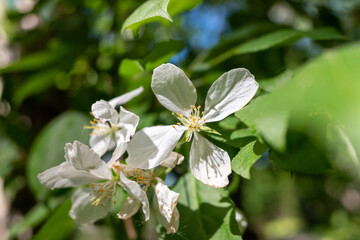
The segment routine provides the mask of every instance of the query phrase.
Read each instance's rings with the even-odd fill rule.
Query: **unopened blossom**
[[[168,156],[180,139],[183,134],[187,143],[193,138],[190,153],[190,170],[196,178],[206,184],[216,187],[225,187],[228,183],[228,176],[231,172],[231,167],[230,158],[227,152],[213,144],[200,134],[201,131],[208,132],[212,130],[206,126],[206,123],[219,121],[244,107],[252,98],[258,89],[258,85],[253,76],[249,71],[243,68],[239,68],[228,71],[218,78],[212,85],[208,91],[205,101],[205,107],[203,111],[201,106],[195,106],[197,98],[197,93],[194,86],[181,69],[171,64],[163,64],[155,69],[152,78],[151,86],[154,93],[161,104],[166,108],[174,113],[179,121],[177,125],[149,127],[137,132],[128,145],[128,150],[129,156],[126,162],[131,166],[136,166],[140,168],[153,168],[161,164],[164,160],[164,156]],[[145,162],[144,159],[150,159]]]
[[[90,223],[106,216],[110,211],[112,204],[116,204],[116,189],[117,185],[123,187],[129,194],[135,200],[142,204],[142,209],[145,215],[145,220],[149,220],[149,203],[146,195],[138,184],[130,180],[121,172],[117,172],[113,166],[104,162],[96,152],[80,142],[76,141],[72,144],[68,142],[65,147],[65,159],[66,161],[39,174],[38,178],[41,183],[50,189],[71,187],[78,186],[83,186],[83,188],[75,192],[72,197],[72,206],[69,215],[80,224]]]
[[[133,181],[134,184],[138,184],[141,188],[144,195],[152,185],[155,193],[154,196],[154,209],[159,223],[166,229],[168,234],[176,232],[179,226],[179,213],[176,207],[177,202],[180,194],[170,190],[161,178],[155,176],[153,170],[144,170],[136,168],[133,168],[127,165],[117,162],[113,165],[117,172],[122,172],[124,176]],[[141,205],[141,204],[137,199],[130,195],[124,202],[118,215],[119,219],[127,219],[133,216],[137,212]],[[172,156],[166,161],[170,162],[171,160],[178,161]]]
[[[91,113],[95,118],[90,122],[91,126],[85,126],[84,128],[93,130],[90,134],[90,147],[102,157],[107,151],[115,148],[111,161],[112,163],[119,158],[125,152],[127,143],[134,134],[139,121],[139,117],[120,106],[119,114],[115,108],[118,105],[122,105],[141,93],[144,89],[141,87],[132,91],[108,101],[102,100],[98,101],[93,104]]]

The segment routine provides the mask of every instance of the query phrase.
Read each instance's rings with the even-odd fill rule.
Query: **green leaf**
[[[284,169],[309,173],[318,173],[330,168],[329,164],[325,158],[326,154],[333,163],[340,162],[343,166],[338,168],[345,171],[352,166],[348,162],[335,160],[340,156],[336,153],[327,154],[326,130],[328,125],[339,125],[343,127],[346,138],[341,137],[342,134],[333,134],[332,146],[341,145],[347,149],[350,145],[346,142],[350,142],[357,157],[360,152],[360,139],[359,134],[360,110],[359,106],[360,76],[360,61],[358,57],[360,53],[360,44],[354,44],[329,51],[310,62],[294,73],[292,78],[277,88],[270,94],[263,95],[235,115],[258,132],[272,148],[278,152],[271,155],[272,160],[280,167]],[[285,142],[288,146],[285,152]]]
[[[162,64],[167,62],[170,58],[179,52],[183,49],[183,42],[181,41],[169,40],[171,41],[160,42],[156,43],[149,55],[142,59],[134,60],[128,59],[124,59],[121,63],[119,67],[119,75],[124,77],[131,78],[135,78],[139,76],[146,71],[150,71]]]
[[[202,3],[202,0],[171,0],[168,6],[168,11],[170,16],[173,16],[184,11],[189,10],[193,8],[199,4]]]
[[[239,124],[239,120],[235,117],[233,116],[229,116],[227,117],[218,123],[219,126],[224,129],[229,130],[234,130],[236,129],[238,124]]]
[[[360,152],[360,137],[359,133],[360,111],[359,105],[360,101],[360,83],[358,79],[360,79],[360,62],[359,58],[360,50],[360,44],[353,44],[329,51],[310,62],[305,66],[294,74],[294,78],[286,83],[276,91],[273,92],[272,98],[279,102],[287,100],[281,104],[291,110],[297,123],[300,124],[306,120],[308,116],[325,113],[332,122],[343,124],[346,135],[347,135],[355,148],[358,155]],[[320,123],[314,122],[314,126]]]
[[[69,213],[69,212],[71,208],[71,201],[69,198],[68,200],[64,202],[61,206],[56,209],[55,211],[42,227],[39,231],[33,238],[33,240],[46,240],[50,238],[56,240],[67,239],[72,232],[74,227],[74,223],[72,219],[70,218]]]
[[[250,40],[235,47],[227,51],[205,63],[204,64],[203,71],[218,64],[226,60],[235,55],[239,55],[257,52],[284,45],[292,43],[304,37],[312,37],[316,40],[344,39],[344,37],[335,30],[331,28],[322,28],[309,31],[300,31],[293,29],[285,29],[266,34],[257,38]]]
[[[37,178],[38,174],[65,161],[64,156],[64,148],[66,143],[77,140],[87,144],[89,138],[88,133],[82,127],[89,121],[85,114],[73,111],[69,111],[62,114],[51,121],[40,133],[36,138],[30,150],[30,154],[26,166],[27,180],[32,191],[39,200],[44,200],[50,190],[43,186],[42,186]]]
[[[64,55],[68,53],[70,51],[65,47],[58,47],[60,48],[48,50],[40,52],[29,54],[21,58],[17,61],[6,67],[2,69],[0,69],[0,74],[23,71],[35,70],[43,68],[50,65],[54,63],[64,56]]]
[[[267,79],[260,80],[259,83],[261,89],[268,92],[272,92],[277,88],[279,87],[287,81],[291,79],[293,76],[293,71],[289,70],[285,70],[285,71],[278,75],[274,77]]]
[[[325,28],[321,28],[303,32],[304,35],[309,37],[313,39],[314,40],[338,40],[345,39],[345,36],[336,31],[334,28],[330,27],[323,27]]]
[[[287,171],[294,172],[309,174],[320,174],[325,172],[331,169],[331,166],[328,161],[325,154],[323,147],[317,145],[316,141],[303,133],[296,133],[290,132],[288,137],[287,146],[286,152],[279,154],[273,151],[269,155],[270,160],[274,162],[277,167]]]
[[[197,71],[208,70],[210,67],[209,59],[217,59],[218,56],[220,56],[218,60],[223,61],[220,59],[230,57],[233,52],[234,47],[240,43],[244,42],[248,39],[256,37],[260,34],[263,34],[270,31],[278,30],[280,26],[272,24],[265,22],[258,22],[260,23],[255,23],[243,26],[243,27],[236,29],[226,36],[215,46],[207,52],[204,52],[197,57],[191,64],[188,69],[195,72]],[[217,77],[218,77],[223,73],[221,72]],[[211,79],[211,83],[214,81]]]
[[[136,30],[141,26],[148,23],[157,21],[164,22],[172,22],[172,20],[168,12],[167,13],[167,8],[170,0],[149,0],[145,2],[134,11],[125,21],[122,27],[122,31],[124,31],[124,29],[131,29],[135,31]]]
[[[227,192],[223,189],[219,189],[208,186],[198,181],[190,174],[187,174],[180,178],[173,191],[180,193],[180,196],[177,207],[180,214],[180,224],[178,232],[182,234],[177,234],[167,235],[165,239],[210,239],[242,239],[240,235],[240,231],[235,220],[235,207],[229,197]]]
[[[268,148],[264,145],[255,140],[251,142],[242,148],[241,149],[237,155],[232,159],[231,166],[233,171],[245,178],[250,179],[250,169],[252,166],[262,155]]]
[[[327,130],[326,148],[328,156],[332,161],[335,166],[342,171],[353,178],[359,181],[360,179],[360,162],[354,147],[344,130],[339,126],[330,125]]]
[[[261,51],[264,50],[277,46],[282,45],[293,42],[301,38],[302,34],[295,30],[290,29],[288,30],[281,30],[270,33],[255,39],[247,42],[239,46],[235,49],[234,50],[234,54],[238,55],[243,54]]]
[[[60,72],[57,68],[53,69],[47,69],[34,74],[29,77],[24,83],[19,86],[14,95],[13,99],[14,103],[18,105],[25,99],[30,96],[35,95],[47,89],[52,85],[55,80],[55,76]]]
[[[268,94],[263,96],[259,97],[248,105],[239,111],[235,113],[236,118],[237,117],[248,126],[254,129],[271,147],[280,152],[285,151],[286,145],[286,134],[288,126],[288,110],[281,109],[278,102],[269,102],[269,98]]]
[[[171,41],[161,42],[157,43],[154,47],[151,52],[143,61],[145,62],[146,70],[148,71],[152,70],[162,64],[166,62],[173,56],[182,50],[184,45],[182,41],[169,40]]]
[[[240,138],[253,137],[255,136],[254,132],[255,131],[249,128],[245,128],[247,129],[239,129],[231,133],[230,138],[232,140]]]
[[[125,77],[132,77],[136,76],[136,75],[144,72],[144,68],[143,67],[138,60],[124,59],[123,59],[119,67],[119,75]]]

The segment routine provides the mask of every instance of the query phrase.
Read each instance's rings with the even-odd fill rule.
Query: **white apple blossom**
[[[153,168],[161,164],[164,160],[164,156],[168,156],[184,133],[186,141],[190,141],[193,135],[193,139],[190,152],[190,170],[196,178],[206,184],[216,187],[225,187],[228,183],[228,176],[231,172],[231,167],[230,158],[226,151],[214,145],[200,134],[201,131],[207,131],[212,130],[205,126],[205,122],[215,122],[221,120],[245,106],[252,98],[255,94],[258,88],[258,84],[255,80],[253,75],[247,70],[243,68],[239,68],[228,71],[221,76],[213,83],[208,92],[205,101],[205,108],[202,113],[200,106],[195,106],[197,95],[195,87],[185,74],[181,69],[171,64],[163,64],[155,69],[152,78],[151,86],[154,93],[161,104],[169,110],[175,113],[179,121],[178,125],[174,126],[158,126],[145,128],[135,134],[135,135],[128,145],[128,150],[129,156],[127,160],[128,165],[146,169]],[[144,159],[150,159],[145,162]]]
[[[119,185],[125,189],[133,199],[142,204],[142,209],[144,213],[146,222],[149,218],[149,203],[146,195],[137,183],[128,179],[122,172],[117,171],[117,168],[104,162],[96,152],[80,142],[74,140],[74,144],[67,143],[65,147],[65,157],[66,161],[39,174],[38,178],[41,183],[50,189],[59,188],[64,188],[85,185],[85,187],[75,192],[72,197],[72,207],[70,211],[70,216],[80,224],[90,223],[106,216],[110,211],[111,205],[116,203],[116,186]]]
[[[110,162],[112,163],[125,153],[127,143],[134,134],[139,121],[139,117],[120,106],[119,114],[115,108],[115,106],[126,103],[134,97],[138,95],[143,91],[143,86],[132,91],[113,99],[108,102],[104,100],[97,101],[92,106],[92,111],[91,113],[94,117],[93,121],[90,120],[91,126],[85,126],[86,129],[93,129],[93,131],[90,135],[90,147],[102,157],[108,150],[115,148]]]
[[[118,172],[122,172],[126,177],[132,180],[133,184],[138,184],[141,188],[145,195],[151,184],[153,187],[155,192],[154,197],[154,208],[159,223],[164,226],[168,233],[175,233],[179,226],[179,213],[176,207],[177,202],[179,198],[179,193],[170,190],[160,177],[156,177],[154,174],[153,169],[149,170],[142,170],[137,168],[133,168],[127,165],[121,164],[117,161],[114,165],[114,167]],[[133,216],[137,212],[140,207],[141,203],[137,199],[130,195],[124,202],[118,215],[119,219],[127,219]],[[169,162],[171,161],[177,162],[178,160],[172,156],[166,160]]]

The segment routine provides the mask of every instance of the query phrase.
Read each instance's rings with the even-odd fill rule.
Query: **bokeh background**
[[[65,143],[76,139],[87,144],[89,132],[82,127],[89,124],[91,104],[100,99],[108,100],[141,86],[145,88],[144,93],[126,104],[125,108],[139,115],[141,119],[139,127],[174,123],[174,118],[156,100],[150,89],[152,70],[163,63],[170,62],[182,67],[198,89],[199,100],[202,104],[208,88],[221,74],[233,68],[242,67],[249,69],[261,85],[253,105],[211,127],[224,132],[224,139],[212,139],[216,143],[224,147],[232,157],[237,156],[239,150],[255,139],[262,145],[250,173],[231,174],[231,184],[226,188],[240,212],[238,222],[244,232],[243,239],[292,239],[301,240],[324,239],[360,239],[360,167],[358,158],[360,151],[360,0],[310,0],[306,1],[258,0],[212,0],[180,1],[184,8],[180,11],[175,0],[171,0],[168,9],[173,19],[172,23],[149,23],[135,31],[121,31],[124,21],[144,1],[134,0],[0,0],[0,239],[28,239],[35,236],[39,239],[127,239],[125,224],[111,216],[97,223],[96,227],[78,228],[61,209],[69,210],[70,204],[65,201],[70,195],[71,189],[50,191],[40,185],[36,177],[38,173],[63,161]],[[134,219],[137,237],[143,239],[156,239],[155,223],[144,224],[139,213]],[[168,177],[169,184],[175,184],[178,177],[188,170],[184,163]],[[180,232],[176,237],[182,239],[192,239]],[[179,150],[186,156],[186,145]]]

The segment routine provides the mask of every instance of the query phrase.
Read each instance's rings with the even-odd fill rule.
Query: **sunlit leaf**
[[[71,111],[62,114],[50,122],[40,133],[36,138],[31,148],[29,157],[26,163],[26,172],[29,186],[37,198],[43,200],[50,190],[41,185],[37,177],[37,175],[51,167],[58,165],[64,161],[64,148],[66,143],[77,140],[87,144],[89,139],[88,134],[82,127],[88,122],[88,118],[84,114],[77,112]]]
[[[286,147],[286,135],[288,124],[288,110],[281,109],[277,102],[269,102],[269,96],[265,95],[258,98],[247,106],[235,113],[235,116],[239,118],[243,122],[250,127],[254,129],[257,133],[261,135],[264,140],[268,143],[275,149],[280,152],[284,151]]]
[[[237,155],[232,159],[231,166],[233,171],[245,178],[250,179],[250,170],[252,166],[262,155],[268,148],[266,146],[262,144],[257,141],[252,141],[241,149]]]
[[[144,69],[138,60],[124,59],[121,63],[119,67],[119,71],[118,71],[120,76],[128,77],[132,77],[140,73],[144,72]]]
[[[329,168],[329,163],[325,160],[326,138],[326,126],[336,123],[344,126],[344,134],[354,148],[354,153],[358,155],[360,151],[359,125],[360,119],[360,97],[359,93],[360,89],[360,73],[359,64],[360,44],[355,44],[329,51],[315,59],[294,73],[293,78],[287,81],[271,93],[261,97],[235,114],[241,120],[260,133],[269,145],[279,152],[285,152],[279,159],[273,155],[272,159],[282,168],[290,170],[298,170],[302,172],[316,173]],[[338,134],[333,134],[332,137],[338,137],[330,141],[343,145],[344,139]],[[286,129],[292,130],[290,135],[286,137]],[[285,139],[290,146],[286,149]],[[346,165],[349,163],[343,162],[341,163]]]
[[[226,51],[220,55],[210,60],[206,64],[205,62],[202,70],[206,70],[212,66],[214,66],[228,59],[233,56],[238,55],[257,52],[284,45],[292,43],[304,37],[311,37],[315,40],[320,40],[343,39],[344,37],[335,30],[331,28],[320,28],[315,30],[307,31],[301,31],[293,29],[286,29],[280,30],[266,34],[257,38],[250,40]]]
[[[171,0],[168,6],[168,11],[170,16],[173,16],[184,11],[189,10],[202,2],[202,0]]]
[[[326,148],[328,156],[332,160],[333,164],[343,171],[348,175],[355,179],[360,180],[360,162],[354,147],[352,143],[342,128],[339,126],[330,125],[327,130]]]
[[[287,81],[292,78],[293,74],[293,71],[289,70],[287,70],[274,77],[267,79],[260,80],[259,83],[261,89],[268,92],[272,92],[277,88]]]
[[[145,2],[134,11],[125,21],[122,27],[122,31],[125,29],[129,29],[136,30],[141,26],[148,23],[157,21],[162,22],[172,22],[172,20],[167,10],[168,6],[170,0],[149,0]]]

